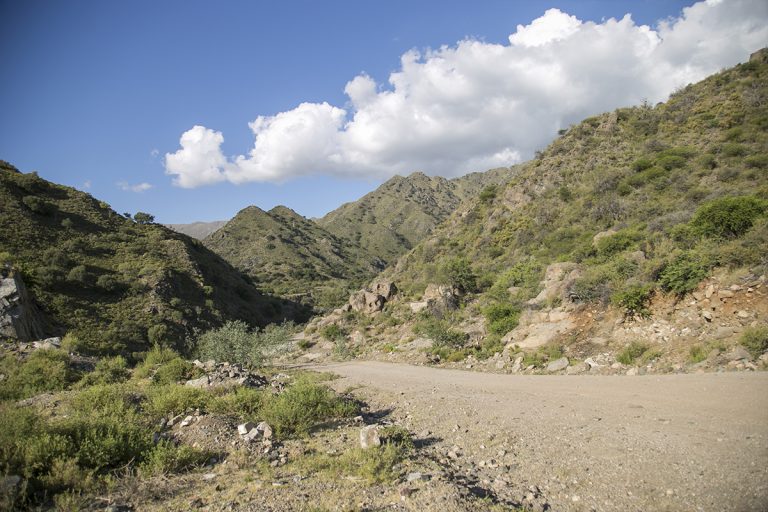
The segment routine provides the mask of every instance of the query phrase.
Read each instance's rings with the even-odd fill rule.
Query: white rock
[[[251,422],[248,422],[241,424],[237,427],[239,435],[244,435],[248,434],[251,430],[255,428],[255,424]]]
[[[194,417],[190,415],[190,416],[185,417],[183,421],[180,423],[180,427],[185,427],[189,425],[194,422]]]
[[[379,429],[378,425],[369,425],[360,429],[360,444],[362,449],[369,449],[369,448],[381,446],[381,441]]]
[[[270,425],[266,422],[262,421],[256,426],[256,430],[261,433],[264,439],[269,439],[273,436],[273,431]]]

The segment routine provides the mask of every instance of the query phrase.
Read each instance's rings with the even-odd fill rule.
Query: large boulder
[[[20,275],[12,269],[5,267],[0,269],[0,338],[9,338],[21,341],[37,340],[45,337],[45,324],[43,315],[37,308],[28,292]]]
[[[361,290],[351,295],[349,302],[352,311],[361,312],[370,314],[378,312],[382,310],[386,301],[386,300],[383,296],[376,293],[365,290]]]
[[[574,280],[581,276],[582,272],[578,264],[571,262],[558,262],[548,266],[546,270],[544,279],[540,284],[542,288],[541,292],[527,303],[532,306],[541,306],[553,301],[560,299],[561,304],[567,304],[570,298],[566,296],[567,290]]]

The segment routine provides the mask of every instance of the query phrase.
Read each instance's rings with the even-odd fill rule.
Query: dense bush
[[[687,252],[681,254],[665,266],[660,273],[659,278],[659,282],[664,290],[682,295],[695,289],[698,284],[708,275],[709,269],[709,264],[703,256],[693,252]]]
[[[618,354],[616,358],[618,362],[626,365],[630,365],[649,351],[650,347],[644,343],[636,342],[632,342],[620,352]]]
[[[0,367],[6,378],[0,382],[0,400],[27,398],[45,391],[55,391],[64,389],[77,380],[78,374],[72,367],[69,356],[66,352],[56,349],[36,350],[23,362],[19,362],[14,356],[5,356],[0,362]]]
[[[520,313],[520,309],[510,304],[494,304],[486,308],[483,312],[486,319],[487,328],[489,332],[494,334],[503,335],[514,329],[518,324]]]
[[[79,383],[80,386],[89,386],[99,384],[110,384],[123,382],[129,378],[130,374],[126,360],[121,356],[101,359],[96,365],[94,371],[88,373],[83,377]]]
[[[768,326],[760,326],[746,328],[740,339],[740,343],[756,358],[768,350]]]
[[[263,404],[259,415],[271,425],[278,437],[307,434],[311,428],[324,421],[332,419],[354,416],[358,411],[357,405],[353,402],[339,397],[328,388],[305,379],[299,379],[282,393],[276,396],[270,394]]]
[[[220,362],[224,361],[249,365],[254,367],[261,366],[269,356],[281,347],[288,344],[294,328],[293,324],[271,325],[263,330],[257,328],[249,329],[248,325],[241,321],[229,321],[219,328],[210,330],[199,335],[195,342],[198,357],[204,360],[212,359]]]
[[[443,264],[440,269],[440,274],[443,282],[457,288],[462,292],[467,293],[474,293],[477,289],[477,276],[472,268],[470,263],[464,258],[454,258]]]
[[[631,284],[618,291],[611,296],[611,302],[615,305],[624,308],[629,315],[647,316],[649,314],[648,305],[654,290],[653,285],[643,284]]]
[[[447,322],[432,317],[419,321],[414,327],[414,332],[418,335],[425,336],[433,341],[433,346],[437,348],[444,347],[452,347],[457,348],[463,346],[468,338],[467,334],[450,328]]]
[[[757,218],[764,215],[768,209],[768,201],[752,196],[743,196],[739,197],[725,197],[708,202],[699,208],[690,223],[704,235],[725,238],[733,238],[741,236],[752,227]]]

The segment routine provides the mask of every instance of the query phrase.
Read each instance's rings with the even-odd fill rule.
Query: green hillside
[[[104,353],[141,351],[156,342],[179,345],[193,329],[215,326],[228,319],[242,319],[253,325],[263,325],[298,313],[289,303],[264,296],[249,279],[197,241],[150,222],[150,218],[137,214],[134,221],[117,214],[106,204],[85,193],[46,181],[33,173],[23,174],[4,161],[0,169],[0,259],[18,268],[36,300],[52,324],[52,334],[70,332],[80,340],[80,350]]]
[[[351,291],[356,290],[394,260],[421,240],[456,208],[464,198],[478,193],[485,186],[507,180],[511,174],[509,169],[499,169],[485,173],[476,173],[452,180],[415,173],[407,177],[396,176],[359,200],[342,206],[316,222],[305,218],[283,205],[266,212],[253,205],[241,211],[227,224],[204,239],[204,244],[241,270],[251,276],[269,293],[299,301],[320,309],[332,308],[344,302]]]
[[[359,286],[383,267],[383,263],[353,243],[335,236],[312,221],[283,206],[278,206],[267,212],[255,206],[250,206],[242,210],[224,226],[206,238],[203,243],[233,265],[254,278],[267,292],[321,306],[331,306],[344,300],[349,291]]]
[[[477,278],[476,290],[486,294],[512,286],[509,270],[531,262],[538,269],[558,260],[585,263],[589,270],[576,289],[581,300],[608,300],[611,295],[638,284],[683,292],[683,275],[702,278],[715,266],[740,267],[765,264],[766,245],[765,200],[768,193],[768,63],[752,61],[675,92],[665,104],[624,108],[588,119],[568,130],[533,160],[521,166],[519,172],[506,187],[484,197],[452,217],[386,274],[414,293],[421,293],[428,282],[441,279],[440,267],[454,258],[466,258]],[[642,250],[642,262],[632,255]],[[597,233],[607,235],[595,243]],[[734,221],[739,227],[724,228]]]
[[[430,177],[418,172],[405,177],[395,176],[357,201],[345,204],[318,220],[319,224],[335,235],[352,241],[387,263],[391,263],[426,237],[433,229],[450,215],[462,201],[479,193],[485,186],[504,182],[511,177],[510,169],[503,168],[481,173],[475,173],[451,180],[441,177]]]
[[[649,316],[652,303],[673,304],[715,273],[719,282],[733,283],[737,290],[747,289],[768,272],[768,53],[764,50],[751,60],[675,92],[666,103],[625,108],[586,119],[565,131],[533,160],[516,167],[516,173],[505,186],[488,187],[457,209],[424,240],[376,278],[395,282],[401,296],[374,320],[378,340],[396,344],[420,335],[432,339],[435,347],[452,346],[452,361],[477,352],[485,358],[501,350],[523,318],[525,329],[562,329],[554,318],[566,318],[571,332],[553,339],[552,354],[558,354],[565,343],[586,343],[579,352],[584,357],[606,348],[589,344],[589,332],[576,326],[581,321],[595,331],[612,333],[612,325],[602,325],[599,320],[610,305],[631,319]],[[342,332],[370,331],[371,318],[332,315],[311,325],[307,333],[330,323],[338,323]],[[548,266],[554,274],[569,268],[560,278],[565,288],[541,295]],[[428,304],[451,304],[438,297],[446,289],[459,296],[450,306],[436,309]]]

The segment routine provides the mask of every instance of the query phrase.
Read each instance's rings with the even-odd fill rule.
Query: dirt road
[[[732,511],[768,510],[768,373],[745,373],[636,376],[524,376],[489,374],[375,362],[353,361],[323,367],[341,376],[334,387],[360,386],[355,392],[375,407],[388,410],[414,432],[433,441],[423,450],[431,450],[435,458],[450,466],[457,476],[498,494],[524,495],[529,492],[541,493],[553,511],[628,510],[675,510]]]

